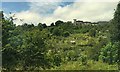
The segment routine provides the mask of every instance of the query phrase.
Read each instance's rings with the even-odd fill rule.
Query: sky
[[[31,2],[27,1],[23,2],[13,2],[15,1],[11,2],[7,1],[6,2],[2,2],[2,8],[0,8],[0,10],[2,10],[4,11],[4,15],[8,17],[9,16],[9,12],[12,12],[10,13],[15,14],[15,18],[19,18],[14,21],[14,23],[17,25],[21,25],[25,23],[31,24],[32,23],[36,25],[39,23],[47,23],[45,24],[49,25],[53,22],[56,22],[57,20],[68,21],[73,21],[73,19],[75,19],[79,20],[95,22],[100,21],[108,21],[112,19],[114,14],[114,10],[116,7],[118,3],[118,1],[112,2],[98,2],[94,0],[93,2],[93,0],[75,1],[73,0],[69,2],[64,2],[61,0],[60,0],[57,2],[51,1],[53,2],[48,2],[51,0],[46,0],[45,3],[44,0],[43,1],[43,2],[37,2],[38,0],[36,2],[31,0]],[[22,18],[22,22],[21,20]]]

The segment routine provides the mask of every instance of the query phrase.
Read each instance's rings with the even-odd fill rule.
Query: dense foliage
[[[55,24],[53,22],[49,27],[45,24],[40,23],[36,26],[32,25],[34,24],[30,24],[24,23],[26,24],[16,26],[11,18],[5,19],[3,15],[3,12],[0,12],[1,17],[0,21],[2,21],[2,56],[3,62],[2,60],[3,70],[43,70],[50,69],[54,70],[58,69],[67,70],[73,69],[73,70],[77,69],[78,70],[102,70],[100,69],[107,70],[116,70],[118,69],[118,65],[119,59],[118,53],[120,46],[120,39],[120,3],[119,3],[116,10],[114,15],[114,19],[105,24],[99,23],[101,24],[94,25],[88,24],[90,25],[75,25],[71,22],[56,21]]]

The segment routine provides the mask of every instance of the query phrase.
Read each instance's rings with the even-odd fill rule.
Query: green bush
[[[114,43],[114,44],[110,42],[111,43],[109,43],[101,49],[99,57],[99,59],[103,61],[104,62],[106,62],[110,64],[115,63],[117,63],[118,59],[118,42]]]
[[[64,32],[63,35],[64,37],[68,37],[70,35],[69,32]]]

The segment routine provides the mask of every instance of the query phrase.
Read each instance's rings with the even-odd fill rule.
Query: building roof
[[[75,21],[78,22],[84,22],[82,21]]]

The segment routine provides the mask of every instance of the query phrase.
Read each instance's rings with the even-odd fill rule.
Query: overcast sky
[[[72,0],[71,2],[64,2],[60,0],[58,1],[60,2],[3,2],[2,5],[2,9],[5,13],[6,17],[7,16],[9,12],[15,13],[15,17],[19,18],[14,22],[18,25],[20,25],[24,23],[34,23],[36,25],[39,23],[47,23],[45,24],[49,25],[53,22],[57,21],[58,20],[69,21],[73,21],[74,18],[75,20],[75,18],[79,20],[88,21],[93,21],[91,22],[96,21],[94,22],[99,21],[108,21],[113,18],[114,10],[116,8],[118,1],[112,2],[98,2],[91,0],[93,1],[88,0],[91,2],[85,1],[86,2],[80,1],[82,2],[76,2]],[[19,19],[23,19],[23,21],[22,23]]]

